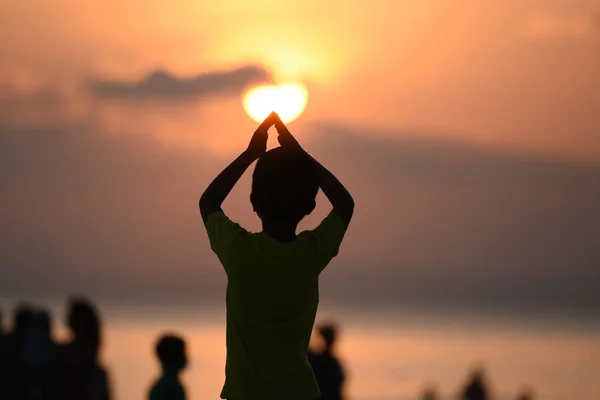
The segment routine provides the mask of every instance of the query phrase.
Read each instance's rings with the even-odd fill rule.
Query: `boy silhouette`
[[[318,353],[309,352],[308,357],[320,389],[321,395],[320,400],[344,400],[343,389],[345,378],[344,370],[339,360],[334,354],[334,350],[337,337],[337,328],[332,324],[327,324],[319,327],[318,331],[323,340],[324,348],[322,352]]]
[[[180,374],[187,364],[187,360],[184,341],[179,337],[172,335],[166,335],[161,338],[156,346],[156,354],[162,366],[162,375],[153,386],[149,394],[149,400],[185,400],[185,390],[179,379]]]
[[[226,299],[227,311],[227,341],[226,377],[220,398],[232,400],[314,400],[320,397],[318,386],[307,358],[307,351],[318,303],[318,276],[337,253],[353,213],[354,202],[347,190],[329,171],[305,152],[285,126],[277,114],[271,113],[256,130],[246,150],[216,177],[201,197],[199,206],[208,234],[211,247],[223,265],[228,278]],[[257,160],[250,199],[254,210],[262,221],[263,232],[251,233],[229,219],[221,209],[222,203],[248,167]],[[319,187],[333,205],[333,209],[316,229],[296,234],[297,224],[314,210]],[[268,129],[274,125],[277,130],[280,147],[266,152]]]

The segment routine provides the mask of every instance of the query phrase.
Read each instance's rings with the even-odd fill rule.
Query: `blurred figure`
[[[343,369],[339,361],[334,354],[334,347],[337,335],[337,330],[335,326],[331,324],[327,324],[320,327],[318,331],[324,342],[324,350],[319,353],[314,353],[309,350],[308,357],[321,393],[321,400],[343,400],[343,386],[345,378]]]
[[[527,390],[523,390],[519,396],[518,395],[517,400],[534,400],[533,391],[529,389],[525,389]]]
[[[21,304],[15,310],[14,315],[13,330],[9,334],[5,335],[3,340],[4,344],[2,367],[2,376],[0,376],[0,398],[4,399],[29,400],[29,378],[27,368],[24,362],[23,356],[28,332],[33,318],[34,312],[30,305],[26,304]]]
[[[174,335],[165,335],[159,341],[156,346],[156,353],[162,368],[162,375],[155,383],[150,391],[149,396],[149,400],[186,400],[185,390],[179,379],[180,374],[187,364],[187,358],[185,348],[185,342],[180,338]]]
[[[80,299],[73,299],[70,303],[70,307],[67,322],[72,334],[72,340],[59,348],[60,377],[59,400],[106,400],[110,398],[108,379],[106,372],[99,364],[98,356],[101,344],[101,327],[100,320],[94,306],[86,300]]]
[[[23,351],[23,361],[28,367],[35,368],[47,365],[53,361],[55,354],[54,344],[51,335],[51,322],[49,313],[45,310],[34,311],[31,315],[31,320],[27,329]]]
[[[4,330],[2,309],[0,311],[0,398],[5,398],[7,389],[7,378],[9,371],[9,360],[8,333]]]
[[[489,400],[489,395],[488,390],[485,384],[484,373],[482,368],[476,368],[472,373],[470,380],[465,387],[462,393],[461,398],[463,400]]]
[[[23,350],[22,359],[24,365],[26,369],[28,381],[28,395],[31,399],[48,400],[56,399],[56,377],[55,373],[56,353],[56,346],[51,335],[51,321],[49,313],[45,310],[40,310],[32,313],[31,320],[27,329]]]
[[[423,392],[421,399],[422,400],[437,400],[438,398],[437,392],[436,388],[432,385],[428,385]]]

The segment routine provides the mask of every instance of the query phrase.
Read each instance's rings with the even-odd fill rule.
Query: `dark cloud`
[[[600,233],[600,167],[506,153],[437,140],[399,138],[381,139],[335,124],[316,127],[305,146],[335,172],[356,197],[356,215],[340,254],[322,277],[323,300],[372,309],[425,306],[493,310],[500,308],[600,313],[597,285],[600,280],[600,249],[596,244]],[[73,291],[119,302],[192,303],[223,300],[225,278],[216,258],[210,251],[196,205],[200,192],[228,161],[203,152],[170,148],[144,136],[106,137],[89,127],[58,127],[51,129],[18,129],[0,126],[0,184],[4,191],[0,199],[0,292],[7,296],[63,296]],[[225,205],[226,211],[245,225],[252,220],[247,176]],[[328,210],[322,197],[317,212],[305,226],[313,224]]]
[[[191,100],[208,96],[224,95],[240,93],[243,89],[252,84],[269,81],[271,76],[265,69],[257,66],[245,66],[234,70],[210,72],[187,78],[177,77],[166,71],[161,70],[153,72],[139,82],[128,82],[113,80],[95,80],[90,83],[90,90],[96,97],[103,98],[134,99],[156,99],[179,100]]]

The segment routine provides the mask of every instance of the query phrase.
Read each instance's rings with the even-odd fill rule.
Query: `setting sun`
[[[277,112],[282,120],[287,123],[293,121],[302,113],[306,106],[308,99],[308,92],[305,86],[299,83],[289,83],[280,85],[266,85],[253,88],[246,92],[243,99],[243,105],[245,110],[251,118],[258,122],[262,121],[273,111]]]

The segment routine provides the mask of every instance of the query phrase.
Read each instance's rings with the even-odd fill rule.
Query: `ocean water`
[[[600,330],[563,324],[559,320],[552,323],[532,323],[517,319],[474,316],[450,317],[443,315],[412,313],[378,313],[324,310],[319,313],[318,321],[333,320],[339,322],[340,334],[337,351],[348,373],[347,400],[365,400],[418,399],[425,385],[435,384],[442,399],[453,399],[474,365],[483,365],[495,400],[513,400],[523,387],[533,388],[536,400],[600,400]],[[162,333],[177,332],[186,339],[190,365],[182,376],[190,400],[218,399],[224,378],[225,350],[225,318],[223,308],[175,313],[168,309],[101,307],[104,319],[104,344],[101,357],[110,374],[115,400],[144,399],[152,382],[160,373],[153,351],[157,339]],[[64,338],[66,333],[59,321],[55,321],[57,338]]]

